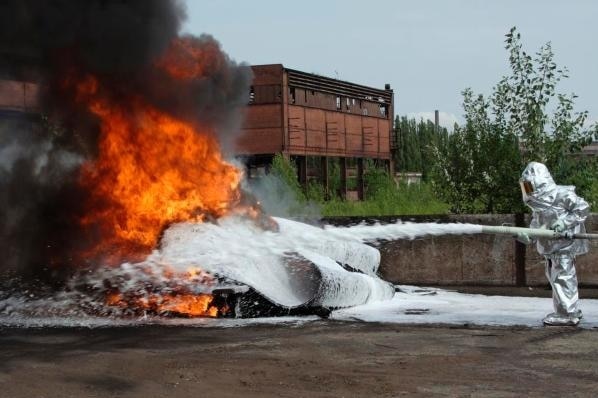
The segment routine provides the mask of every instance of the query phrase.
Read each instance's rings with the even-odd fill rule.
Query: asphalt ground
[[[5,397],[285,397],[395,397],[399,396],[498,397],[596,396],[598,385],[598,331],[572,328],[475,327],[430,325],[418,326],[321,320],[297,324],[284,324],[222,328],[205,328],[153,326],[87,329],[71,328],[24,329],[0,328],[0,396]]]

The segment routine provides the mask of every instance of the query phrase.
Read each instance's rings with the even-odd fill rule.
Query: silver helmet
[[[524,202],[529,203],[533,198],[538,199],[543,194],[547,193],[556,189],[556,185],[550,173],[544,164],[537,162],[530,162],[524,170],[519,181]]]

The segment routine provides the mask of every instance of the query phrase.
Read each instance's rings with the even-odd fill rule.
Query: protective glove
[[[551,229],[556,232],[560,233],[565,231],[567,229],[563,220],[557,220],[551,225]]]
[[[515,237],[517,241],[526,245],[529,245],[532,241],[528,234],[524,233],[518,233]]]

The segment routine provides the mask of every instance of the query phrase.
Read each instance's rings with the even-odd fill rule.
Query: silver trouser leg
[[[559,315],[564,316],[573,315],[577,313],[578,309],[578,283],[576,275],[575,262],[574,256],[567,254],[565,255],[553,255],[547,258],[546,271],[547,276],[552,288],[553,302],[555,312]]]
[[[551,286],[551,289],[553,284],[552,281],[552,271],[551,273],[552,267],[552,263],[551,258],[547,256],[548,257],[545,257],[546,262],[545,263],[545,275],[547,280]]]

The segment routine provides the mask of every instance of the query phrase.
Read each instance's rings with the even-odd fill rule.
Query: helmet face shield
[[[529,198],[529,196],[533,194],[534,190],[533,184],[529,181],[520,181],[520,186],[523,198],[523,200],[527,202]]]

